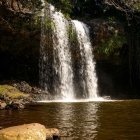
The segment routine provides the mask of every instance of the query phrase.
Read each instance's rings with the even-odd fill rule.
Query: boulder
[[[0,140],[59,140],[59,131],[56,129],[46,129],[45,126],[37,123],[33,123],[31,124],[27,124],[11,127],[0,130]]]

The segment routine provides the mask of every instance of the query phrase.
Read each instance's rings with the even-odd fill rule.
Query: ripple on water
[[[139,108],[140,104],[140,100],[126,100],[124,101],[106,101],[100,102],[102,101],[96,102],[71,102],[67,103],[63,102],[40,103],[29,105],[25,110],[19,111],[10,111],[6,110],[0,111],[0,126],[5,127],[21,124],[28,123],[37,122],[43,124],[49,128],[53,127],[61,129],[61,135],[63,136],[62,140],[104,140],[112,139],[112,140],[116,139],[123,140],[139,140],[140,138],[139,128],[140,124],[140,110]]]

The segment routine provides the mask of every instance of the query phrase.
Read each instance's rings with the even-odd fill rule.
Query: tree
[[[110,6],[113,7],[119,11],[125,14],[126,19],[127,23],[125,26],[126,28],[127,39],[129,50],[129,63],[130,84],[131,86],[135,86],[139,87],[140,77],[140,1],[138,0],[105,0],[105,4],[110,7]]]

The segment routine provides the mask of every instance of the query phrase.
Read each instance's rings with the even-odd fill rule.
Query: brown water
[[[41,123],[50,128],[53,127],[61,129],[62,140],[118,140],[140,140],[140,100],[131,100],[129,101],[104,102],[70,103],[48,103],[44,104],[32,105],[28,106],[27,109],[20,111],[10,111],[6,110],[0,111],[0,126],[5,127],[26,123],[30,123],[35,122]]]

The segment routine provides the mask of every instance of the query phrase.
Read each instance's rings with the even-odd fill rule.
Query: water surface
[[[129,100],[125,101],[103,102],[87,102],[81,103],[83,102],[73,103],[40,103],[36,105],[32,105],[28,106],[25,110],[19,111],[14,111],[6,110],[0,111],[0,126],[5,127],[27,123],[31,123],[36,122],[41,123],[50,128],[54,127],[61,130],[62,140],[118,140],[140,140],[140,100]]]

